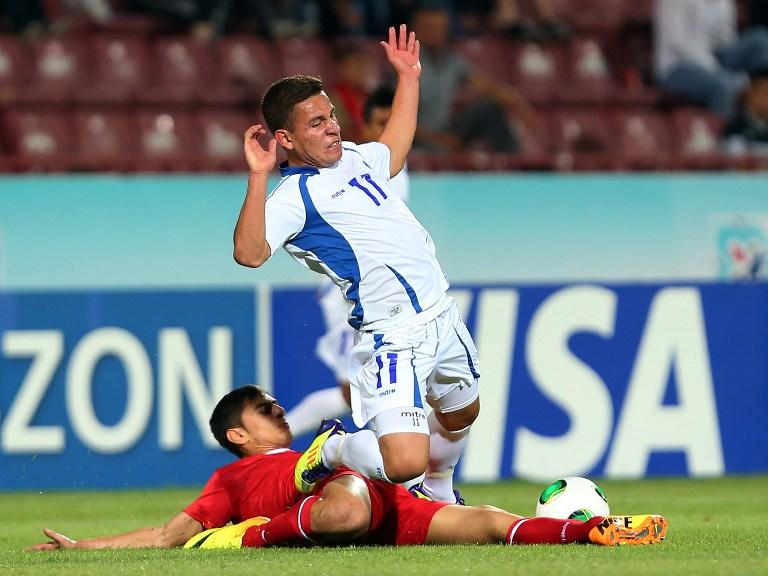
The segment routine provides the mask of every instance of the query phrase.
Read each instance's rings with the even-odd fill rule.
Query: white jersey
[[[359,145],[344,141],[342,159],[330,168],[298,167],[281,167],[283,178],[266,201],[266,237],[273,254],[280,245],[296,260],[314,271],[327,275],[341,288],[349,308],[349,325],[360,330],[391,329],[441,301],[449,285],[437,260],[432,239],[397,194],[393,193],[389,180],[390,151],[385,145],[375,142]]]

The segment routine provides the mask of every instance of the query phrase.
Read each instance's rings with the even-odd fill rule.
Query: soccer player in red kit
[[[239,460],[215,471],[198,498],[163,526],[136,530],[123,534],[76,541],[52,530],[44,530],[50,541],[27,549],[37,551],[71,548],[93,549],[104,548],[172,547],[183,545],[192,538],[214,534],[219,530],[228,535],[228,545],[253,547],[318,543],[348,543],[397,545],[490,543],[529,544],[543,543],[646,544],[662,541],[668,526],[663,517],[656,515],[597,517],[587,521],[521,517],[493,507],[460,506],[417,498],[399,485],[368,479],[350,469],[338,468],[317,484],[311,495],[300,493],[295,486],[294,469],[302,453],[287,449],[293,437],[284,417],[286,413],[276,400],[256,386],[249,385],[233,390],[219,401],[211,418],[211,429],[220,444],[238,456]],[[266,518],[253,524],[243,521],[260,516]],[[201,539],[197,544],[208,548]]]

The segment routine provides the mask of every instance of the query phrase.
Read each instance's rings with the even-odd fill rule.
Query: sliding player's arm
[[[26,551],[50,551],[62,549],[91,549],[114,548],[171,548],[181,546],[194,535],[202,531],[203,527],[200,523],[185,512],[181,512],[175,516],[163,526],[142,528],[121,534],[80,540],[75,540],[53,530],[47,528],[43,531],[50,541],[27,548]]]
[[[255,268],[260,266],[271,256],[271,249],[266,239],[265,216],[265,206],[269,173],[274,168],[276,161],[276,139],[271,139],[266,149],[256,139],[267,131],[260,125],[254,125],[247,129],[244,138],[244,150],[249,169],[248,187],[234,232],[234,259],[241,265]]]
[[[400,26],[398,39],[394,28],[389,28],[389,38],[387,42],[381,42],[390,63],[399,75],[390,117],[379,139],[390,151],[390,176],[395,176],[404,166],[407,155],[411,148],[417,124],[419,97],[419,80],[421,69],[419,58],[420,45],[413,31],[409,35],[404,24]]]

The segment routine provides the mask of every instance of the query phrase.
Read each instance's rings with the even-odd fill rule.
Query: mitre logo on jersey
[[[345,193],[345,189],[342,189],[332,194],[331,198],[334,199]]]

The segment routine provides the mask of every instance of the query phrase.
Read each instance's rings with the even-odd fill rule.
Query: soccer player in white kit
[[[234,233],[234,259],[242,265],[258,268],[281,246],[300,263],[331,278],[346,295],[350,325],[358,331],[348,371],[354,422],[369,429],[346,435],[333,428],[320,433],[297,466],[297,488],[310,492],[319,472],[344,464],[370,477],[395,482],[407,482],[426,473],[422,490],[435,499],[453,502],[452,475],[465,444],[469,428],[479,412],[479,370],[476,349],[453,300],[446,295],[448,283],[437,260],[431,237],[389,186],[389,179],[401,170],[412,143],[417,121],[420,67],[418,40],[401,25],[398,33],[390,27],[388,42],[381,42],[398,78],[390,119],[378,142],[359,145],[342,141],[332,105],[318,79],[304,76],[288,77],[272,85],[264,96],[261,110],[274,137],[265,148],[256,139],[267,131],[259,124],[246,130],[244,148],[250,172],[248,188]],[[285,149],[288,160],[281,168],[283,178],[267,199],[267,179],[275,164],[277,142]],[[425,402],[435,409],[428,423]]]
[[[321,309],[326,331],[317,341],[316,354],[334,374],[337,385],[317,390],[303,397],[300,402],[287,412],[285,417],[295,438],[317,428],[319,417],[336,418],[349,414],[351,408],[350,389],[347,371],[348,363],[355,338],[355,329],[348,324],[348,306],[344,295],[331,279],[325,275],[317,291],[318,303]],[[378,141],[385,128],[391,113],[394,90],[387,86],[381,86],[372,92],[365,102],[363,114],[362,137],[365,142]],[[406,165],[402,170],[389,181],[389,186],[403,201],[408,202],[410,185]]]

